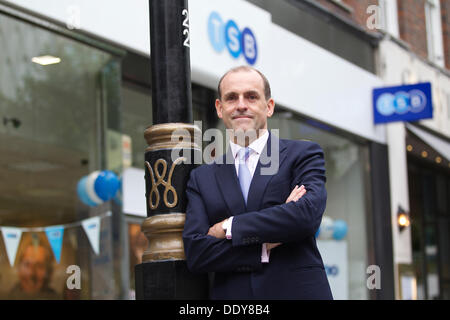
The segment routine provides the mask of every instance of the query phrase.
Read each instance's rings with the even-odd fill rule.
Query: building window
[[[100,98],[119,90],[118,76],[108,71],[117,69],[119,62],[110,54],[72,39],[6,15],[0,14],[0,46],[2,50],[0,57],[0,176],[0,227],[14,227],[22,230],[15,253],[6,253],[7,245],[1,236],[0,243],[0,299],[111,299],[119,297],[114,284],[112,229],[112,218],[102,219],[99,239],[100,247],[99,255],[95,254],[79,222],[91,216],[98,216],[109,204],[90,208],[82,202],[77,193],[77,185],[81,178],[96,170],[101,170],[104,156],[101,142],[104,138],[101,115],[108,103]],[[81,290],[74,291],[68,288],[66,269],[73,264],[81,269]],[[65,229],[59,238],[58,251],[54,251],[44,228],[60,224]]]
[[[439,65],[440,66],[444,66],[443,52],[442,33],[440,14],[440,8],[439,1],[435,0],[426,0],[425,5],[425,16],[426,24],[427,40],[428,56],[429,60]]]
[[[380,9],[381,21],[382,29],[390,34],[395,37],[399,37],[398,14],[397,1],[379,0],[378,3]]]
[[[124,82],[122,85],[122,134],[129,141],[130,147],[130,158],[127,165],[124,165],[124,169],[129,166],[137,168],[143,168],[145,160],[144,158],[145,150],[147,146],[144,136],[145,129],[152,125],[152,104],[151,89],[146,87],[139,86],[129,82]]]
[[[380,22],[379,20],[380,24],[382,30],[388,31],[388,18],[387,20],[388,14],[388,9],[387,5],[386,0],[378,0],[379,12],[380,18],[379,16]]]
[[[321,229],[326,230],[325,224],[333,225],[337,222],[348,226],[348,232],[340,238],[327,237],[325,231],[319,231],[317,242],[327,273],[334,299],[342,300],[360,300],[369,299],[366,284],[367,277],[366,270],[368,262],[367,214],[365,205],[367,202],[365,189],[366,183],[364,172],[367,162],[365,154],[365,147],[337,134],[334,129],[310,119],[303,120],[291,112],[279,108],[269,120],[268,125],[269,129],[279,129],[280,138],[299,140],[308,140],[318,143],[324,151],[326,175],[327,179],[326,186],[328,197]]]

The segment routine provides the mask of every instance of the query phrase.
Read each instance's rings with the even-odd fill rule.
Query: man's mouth
[[[234,116],[233,119],[251,119],[252,117],[248,115],[237,115],[239,116]]]

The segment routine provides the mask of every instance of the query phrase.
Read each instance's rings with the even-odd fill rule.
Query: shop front
[[[81,178],[97,170],[107,169],[109,164],[107,130],[119,129],[111,118],[118,104],[110,101],[120,96],[120,50],[114,53],[103,50],[71,37],[64,29],[36,19],[27,21],[22,13],[20,19],[7,9],[0,11],[0,45],[2,52],[0,59],[0,226],[2,233],[0,244],[0,296],[5,299],[75,299],[120,298],[120,290],[115,287],[120,280],[114,261],[120,258],[120,251],[114,248],[119,242],[115,225],[121,207],[108,202],[92,207],[83,203],[77,193],[77,186]],[[78,276],[74,290],[68,290],[67,280],[76,268]],[[85,222],[94,222],[87,226]]]
[[[22,228],[21,240],[13,262],[4,254],[10,245],[0,241],[0,287],[6,297],[20,283],[18,271],[27,244],[48,249],[53,269],[47,285],[63,299],[70,265],[78,265],[81,270],[81,288],[76,299],[134,298],[134,266],[140,263],[147,241],[139,229],[145,217],[144,155],[146,144],[143,135],[145,128],[152,124],[151,83],[141,71],[150,67],[149,44],[136,39],[148,39],[148,28],[136,28],[131,19],[147,11],[137,5],[124,8],[114,3],[110,11],[121,12],[128,22],[118,34],[99,27],[91,10],[84,11],[83,22],[89,32],[114,41],[127,50],[125,58],[121,60],[123,52],[110,47],[99,41],[81,41],[75,38],[79,33],[61,34],[8,15],[2,15],[0,23],[0,45],[8,50],[0,58],[0,112],[6,119],[0,127],[2,163],[0,186],[0,226]],[[373,144],[383,147],[385,143],[384,127],[372,125],[370,91],[382,82],[374,75],[284,29],[271,21],[270,13],[245,1],[233,0],[232,5],[219,1],[190,1],[190,21],[193,113],[195,121],[201,121],[203,131],[213,127],[224,130],[215,113],[216,84],[224,71],[239,65],[251,65],[265,73],[271,83],[277,111],[269,121],[269,129],[277,129],[280,138],[315,141],[324,149],[326,163],[328,199],[324,225],[316,235],[335,299],[370,299],[376,296],[367,286],[368,266],[378,263],[376,250],[378,243],[374,239],[378,194],[373,187],[379,172],[374,169]],[[77,188],[80,180],[98,170],[112,170],[122,179],[122,201],[111,201],[89,206],[80,199]],[[60,261],[56,261],[53,247],[46,233],[46,226],[63,226],[64,231]],[[83,225],[84,220],[99,216],[98,248]],[[33,62],[32,58],[49,55],[60,59],[59,63],[44,66]],[[236,41],[236,34],[242,34],[245,41]],[[29,8],[45,15],[42,8]],[[65,15],[61,13],[57,18],[62,22]],[[64,12],[62,5],[55,12]],[[386,273],[392,272],[387,264]],[[383,288],[390,291],[388,283]],[[230,32],[227,39],[225,28]]]
[[[412,265],[408,270],[415,278],[413,288],[413,298],[423,300],[441,299],[446,300],[450,299],[450,211],[449,207],[450,189],[450,166],[449,157],[450,143],[445,139],[436,136],[425,129],[408,124],[408,129],[406,139],[408,158],[408,178],[410,205],[410,211],[412,242]]]

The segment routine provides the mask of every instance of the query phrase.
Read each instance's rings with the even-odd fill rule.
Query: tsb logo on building
[[[224,22],[221,17],[217,12],[213,11],[210,15],[208,21],[208,29],[209,39],[215,51],[221,53],[226,47],[228,51],[233,58],[237,59],[242,54],[249,65],[254,65],[257,59],[258,51],[256,39],[250,28],[246,27],[241,31],[235,21],[231,20]]]

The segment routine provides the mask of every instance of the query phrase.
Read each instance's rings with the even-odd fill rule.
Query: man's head
[[[19,258],[18,269],[18,273],[21,289],[27,293],[36,293],[47,287],[52,271],[52,257],[49,249],[41,245],[28,245],[23,251]]]
[[[272,116],[274,109],[274,101],[271,97],[270,86],[264,75],[256,69],[245,66],[241,66],[230,70],[220,79],[218,87],[219,98],[216,100],[215,104],[218,117],[222,119],[227,129],[232,129],[236,132],[241,130],[246,133],[249,131],[256,131],[257,136],[259,136],[259,130],[263,129],[267,129],[267,118]]]

